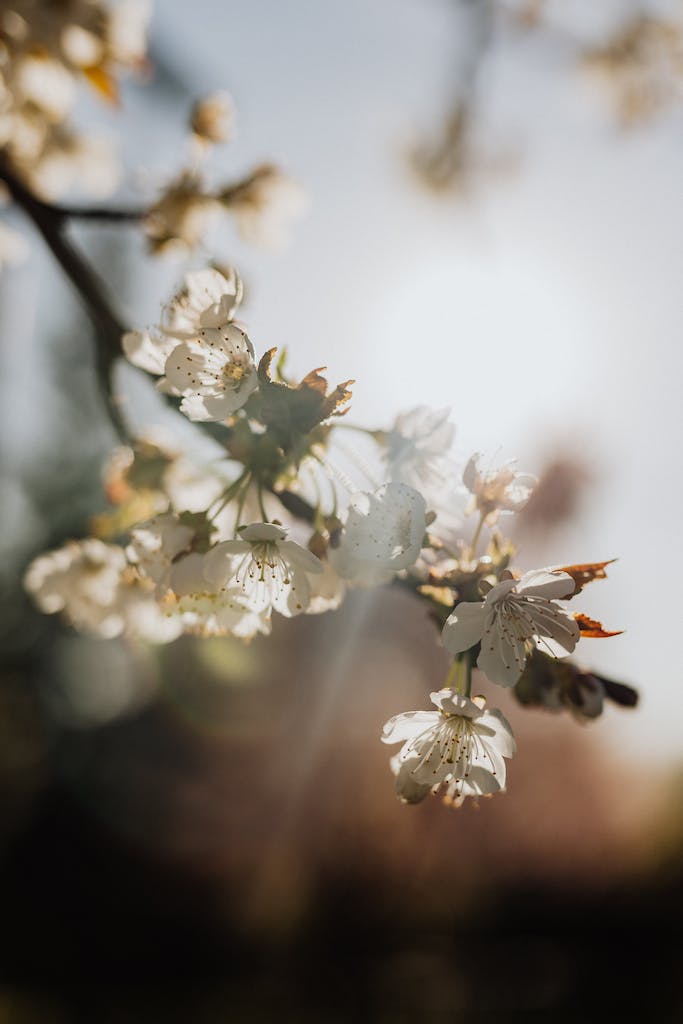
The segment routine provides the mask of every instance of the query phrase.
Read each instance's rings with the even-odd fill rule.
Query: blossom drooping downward
[[[506,777],[505,759],[515,754],[516,745],[509,724],[498,710],[485,710],[485,698],[477,697],[472,700],[449,688],[430,694],[437,711],[418,711],[401,714],[390,719],[383,728],[382,740],[386,743],[403,742],[403,746],[392,765],[396,778],[397,795],[403,802],[414,803],[445,786],[448,800],[457,801],[466,796],[484,796],[504,789]]]
[[[544,647],[552,653],[570,654],[581,636],[579,626],[573,617],[556,603],[556,599],[571,597],[575,589],[575,582],[567,573],[536,570],[524,575],[521,580],[505,579],[491,588],[482,602],[459,602],[446,622],[442,634],[443,645],[455,656],[481,642],[477,665],[492,681],[504,686],[513,686],[522,674],[532,643]]]

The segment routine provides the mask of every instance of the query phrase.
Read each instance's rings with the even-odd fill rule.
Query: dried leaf
[[[351,397],[350,385],[355,382],[351,380],[340,383],[328,396],[327,391],[328,383],[321,373],[324,367],[317,368],[309,372],[297,386],[271,378],[271,366],[277,349],[273,348],[264,354],[258,365],[260,408],[260,416],[264,423],[279,433],[286,447],[291,447],[302,437],[328,418],[345,414],[347,409],[343,408]]]
[[[583,614],[579,613],[574,615],[575,620],[579,626],[580,630],[581,636],[593,638],[604,638],[619,635],[623,632],[622,630],[616,631],[607,631],[598,620],[593,619]]]
[[[83,73],[89,83],[98,94],[108,103],[113,106],[120,106],[120,96],[117,82],[113,75],[110,74],[103,65],[99,64],[83,69]]]
[[[552,571],[563,572],[571,576],[575,583],[575,588],[574,593],[570,596],[575,596],[580,593],[584,586],[595,580],[606,578],[607,574],[605,570],[606,566],[611,564],[617,559],[613,559],[602,562],[579,564],[575,565],[558,567]]]

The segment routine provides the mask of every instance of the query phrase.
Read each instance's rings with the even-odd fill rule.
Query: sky
[[[375,427],[389,424],[399,410],[419,404],[452,407],[459,449],[519,458],[520,468],[537,472],[558,449],[586,459],[595,477],[580,518],[541,550],[547,565],[619,557],[608,581],[585,593],[584,610],[626,633],[610,642],[587,641],[586,661],[641,688],[643,705],[637,713],[610,714],[609,742],[632,744],[654,760],[679,758],[683,711],[677,643],[681,605],[675,573],[680,555],[681,332],[683,104],[664,112],[638,132],[620,132],[605,97],[577,70],[577,39],[598,40],[625,5],[588,3],[550,4],[553,32],[521,32],[509,26],[496,34],[479,82],[476,146],[483,169],[464,195],[434,195],[421,187],[406,158],[413,145],[436,134],[459,80],[459,56],[467,46],[466,26],[446,0],[306,0],[209,3],[161,0],[152,21],[152,47],[176,79],[177,89],[167,96],[153,80],[146,96],[132,83],[124,91],[126,188],[166,178],[181,164],[186,100],[217,88],[230,90],[238,110],[237,139],[214,160],[215,175],[236,176],[261,159],[275,159],[304,185],[311,205],[283,252],[249,249],[230,232],[219,239],[220,254],[237,265],[249,284],[244,316],[257,351],[286,344],[296,372],[327,364],[332,381],[356,378],[352,419]],[[152,321],[185,267],[175,264],[146,265],[135,241],[128,243],[137,271],[121,302],[139,324]]]

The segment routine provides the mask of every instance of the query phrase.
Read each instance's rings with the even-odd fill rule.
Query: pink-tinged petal
[[[414,739],[427,729],[436,727],[442,719],[438,712],[430,711],[415,711],[397,715],[388,720],[383,727],[382,736],[382,742],[389,743],[403,742]]]
[[[481,640],[483,634],[486,614],[484,602],[460,602],[455,608],[444,625],[442,632],[442,641],[445,648],[455,655],[469,649]]]
[[[517,584],[517,593],[526,597],[539,597],[547,600],[567,598],[575,591],[575,583],[571,576],[563,572],[554,572],[544,569],[527,572]]]

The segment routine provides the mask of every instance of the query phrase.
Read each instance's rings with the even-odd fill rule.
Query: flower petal
[[[571,597],[575,589],[575,583],[571,576],[563,572],[555,572],[544,569],[539,569],[527,572],[517,584],[516,589],[517,593],[526,597],[539,597],[547,600]]]
[[[481,640],[483,634],[486,614],[484,602],[460,602],[448,618],[442,630],[442,643],[454,655],[469,649]]]
[[[382,734],[382,742],[389,743],[403,742],[415,738],[427,729],[434,727],[438,724],[441,718],[440,713],[433,711],[415,711],[397,715],[388,720],[383,727]]]

